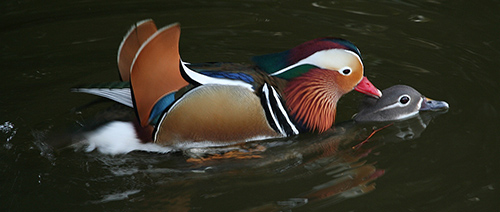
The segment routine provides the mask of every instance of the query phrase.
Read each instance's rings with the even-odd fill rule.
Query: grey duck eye
[[[399,102],[402,104],[406,104],[410,101],[410,97],[406,95],[405,95],[401,97],[400,96]]]

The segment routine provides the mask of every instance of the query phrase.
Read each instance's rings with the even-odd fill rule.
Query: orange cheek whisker
[[[341,95],[338,94],[336,85],[333,81],[331,72],[326,72],[320,70],[319,72],[311,71],[290,81],[285,90],[285,98],[289,111],[296,121],[300,121],[307,128],[313,131],[321,132],[325,131],[333,125],[335,119],[336,103],[338,99]],[[321,76],[317,75],[319,74],[324,74]]]

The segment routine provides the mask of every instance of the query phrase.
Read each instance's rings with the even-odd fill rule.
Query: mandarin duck
[[[166,146],[181,145],[187,143],[208,141],[213,145],[223,145],[262,138],[282,137],[295,135],[305,132],[313,132],[322,133],[334,125],[337,102],[341,96],[353,90],[378,98],[383,95],[363,74],[363,65],[360,53],[357,47],[347,40],[328,37],[310,40],[284,52],[253,57],[254,65],[245,65],[230,63],[208,63],[192,64],[182,61],[179,54],[180,25],[175,23],[157,30],[155,23],[151,20],[144,20],[132,26],[121,43],[118,52],[118,64],[121,82],[106,84],[106,88],[78,88],[73,91],[89,93],[111,99],[134,108],[141,126],[145,129],[152,129],[152,139],[155,143]]]

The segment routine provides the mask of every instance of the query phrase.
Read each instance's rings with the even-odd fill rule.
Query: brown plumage
[[[158,30],[155,24],[152,20],[148,19],[149,20],[142,21],[133,26],[125,36],[119,48],[117,60],[120,76],[121,81],[129,81],[130,79],[131,66],[134,59],[139,49],[145,41]]]
[[[266,117],[260,103],[260,99],[252,92],[248,89],[236,86],[212,85],[210,86],[202,86],[194,89],[184,96],[177,104],[173,105],[170,111],[165,116],[161,124],[157,129],[155,141],[164,145],[169,145],[190,142],[211,141],[217,143],[224,143],[237,141],[248,140],[256,137],[256,135],[262,136],[273,137],[279,136],[279,134],[272,130],[267,123]]]
[[[363,77],[363,66],[357,49],[347,41],[338,39],[316,39],[300,45],[289,52],[300,52],[302,56],[292,55],[296,63],[303,62],[313,69],[307,70],[302,68],[299,75],[294,75],[293,64],[287,64],[293,68],[281,68],[282,72],[287,71],[283,76],[295,76],[291,78],[277,76],[269,70],[272,66],[238,65],[230,63],[222,63],[215,65],[207,63],[199,67],[192,66],[181,61],[179,54],[180,25],[176,23],[157,30],[153,21],[146,19],[128,32],[119,49],[118,63],[122,80],[130,79],[134,105],[142,127],[148,126],[152,120],[151,113],[161,99],[163,115],[157,124],[154,138],[155,142],[165,145],[179,144],[189,142],[211,141],[213,143],[228,143],[253,139],[260,137],[271,137],[291,135],[281,127],[290,126],[287,130],[297,125],[301,130],[323,132],[332,126],[335,120],[336,104],[339,98],[356,87]],[[244,74],[253,78],[248,82],[237,82],[240,75],[236,75],[236,80],[223,77],[221,82],[218,77],[196,72],[198,68],[204,71],[208,71]],[[375,87],[369,83],[363,83],[362,92],[380,96]],[[268,97],[261,99],[262,94],[276,90],[278,97]],[[288,62],[279,57],[273,57],[275,63]],[[173,98],[170,103],[164,103],[164,97]],[[266,83],[269,87],[266,91],[261,90]],[[342,70],[350,70],[344,74]],[[291,129],[297,134],[297,129]]]
[[[299,122],[304,123],[305,126],[312,131],[316,131],[320,133],[325,131],[333,125],[335,119],[336,107],[336,103],[340,97],[344,94],[344,91],[340,90],[335,83],[331,83],[331,79],[337,78],[339,74],[338,72],[328,71],[318,69],[314,69],[292,80],[286,85],[285,94],[286,103],[290,110],[291,115],[295,117]]]

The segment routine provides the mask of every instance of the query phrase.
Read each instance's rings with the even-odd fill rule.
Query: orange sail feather
[[[152,35],[140,48],[132,64],[131,73],[131,86],[136,110],[142,126],[147,126],[150,113],[156,102],[164,96],[168,94],[188,85],[182,76],[179,67],[180,60],[179,51],[180,27],[179,23],[174,23],[159,30]]]
[[[139,22],[132,26],[128,33],[124,37],[122,41],[118,50],[117,62],[119,70],[120,76],[121,81],[130,81],[130,76],[131,66],[134,59],[139,49],[144,42],[152,35],[158,30],[155,24],[151,19],[147,19]]]

